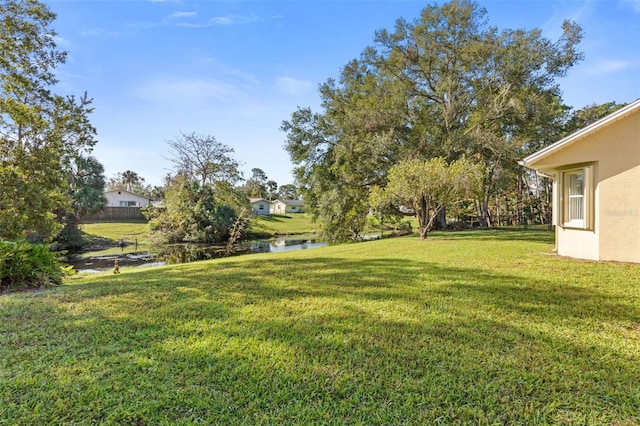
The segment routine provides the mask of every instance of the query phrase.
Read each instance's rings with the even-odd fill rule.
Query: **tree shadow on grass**
[[[60,401],[73,408],[80,401],[86,403],[83,414],[97,421],[112,412],[111,422],[128,421],[131,414],[146,420],[153,410],[164,412],[169,421],[200,418],[208,421],[253,422],[415,423],[450,422],[500,423],[629,422],[639,419],[632,409],[640,403],[637,380],[638,344],[628,341],[621,347],[609,345],[613,336],[606,330],[640,321],[640,310],[633,298],[499,272],[385,258],[358,260],[330,257],[284,259],[272,257],[252,260],[252,266],[233,260],[136,273],[136,280],[110,277],[103,282],[53,291],[41,301],[48,309],[34,310],[29,302],[4,319],[33,334],[21,342],[31,349],[11,359],[9,371],[27,371],[30,362],[49,357],[50,363],[39,373]],[[44,391],[23,383],[9,385],[7,396]],[[79,368],[75,388],[59,374],[60,369]]]
[[[429,234],[429,238],[438,239],[458,239],[500,241],[523,241],[545,243],[554,243],[555,239],[555,231],[538,229],[499,229],[483,229],[459,231],[435,231]]]
[[[283,219],[292,219],[292,217],[288,215],[282,215],[271,214],[267,215],[261,215],[259,218],[260,221],[269,222],[279,222],[281,223],[286,221]]]

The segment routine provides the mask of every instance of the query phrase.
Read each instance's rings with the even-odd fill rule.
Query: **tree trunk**
[[[522,192],[523,188],[522,179],[522,170],[519,166],[518,171],[517,196],[517,219],[518,225],[523,225],[523,201]]]
[[[421,240],[423,240],[427,239],[428,233],[428,228],[425,226],[421,226],[419,230],[419,232]]]
[[[443,207],[438,209],[438,213],[435,217],[435,219],[431,228],[431,229],[442,230],[446,229],[447,224],[446,221],[446,208]]]
[[[480,213],[479,220],[481,227],[489,227],[493,226],[492,216],[491,215],[489,205],[489,195],[483,194],[482,200],[478,202],[479,206]]]
[[[419,229],[420,238],[424,240],[427,236],[429,229],[429,214],[427,202],[426,198],[422,197],[420,200],[420,205],[416,212],[416,215],[418,219]]]

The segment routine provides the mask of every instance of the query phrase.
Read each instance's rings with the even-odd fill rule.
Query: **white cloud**
[[[620,0],[620,4],[625,8],[629,7],[635,12],[640,13],[640,0]]]
[[[213,74],[226,77],[224,78],[231,78],[245,85],[258,86],[259,81],[253,74],[217,61],[216,59],[210,57],[198,58],[201,63],[206,65],[207,69]]]
[[[312,83],[308,81],[285,76],[277,79],[276,83],[276,87],[280,90],[288,94],[300,94],[308,91],[314,87]]]
[[[228,25],[232,24],[235,20],[231,17],[227,16],[223,17],[214,17],[209,20],[210,25]]]
[[[169,15],[160,21],[152,22],[142,22],[132,25],[133,27],[144,28],[152,28],[162,26],[174,26],[192,28],[205,28],[217,26],[222,26],[247,24],[260,21],[259,17],[255,15],[236,15],[218,16],[203,20],[189,20],[189,18],[195,18],[198,16],[197,12],[182,12],[178,11]]]
[[[197,23],[192,22],[186,23],[177,23],[177,25],[181,26],[197,28],[201,28],[217,26],[223,26],[234,25],[247,24],[259,21],[261,19],[255,15],[250,15],[246,16],[240,15],[229,15],[225,16],[217,16],[211,18],[206,21]]]
[[[562,34],[562,23],[567,20],[576,22],[580,24],[588,19],[593,15],[596,8],[596,2],[592,0],[585,0],[583,1],[576,1],[557,3],[559,4],[553,3],[553,14],[547,20],[542,27],[543,32],[545,36],[551,39],[559,38]]]
[[[209,22],[215,25],[220,24],[224,25],[245,24],[259,21],[258,16],[254,15],[242,16],[244,15],[229,15],[224,17],[216,17],[212,18]]]
[[[207,104],[211,102],[229,102],[246,97],[247,88],[230,81],[219,79],[193,78],[194,79],[165,77],[152,80],[134,90],[134,95],[148,101],[175,105],[178,104],[198,105]]]
[[[57,46],[66,49],[73,47],[73,43],[69,40],[59,36],[54,36],[53,39]]]
[[[84,30],[80,32],[81,36],[86,37],[116,37],[121,35],[119,32],[109,31],[99,28],[93,28],[88,30]]]
[[[613,73],[619,72],[631,67],[632,65],[629,61],[615,60],[600,60],[595,63],[588,68],[589,74],[596,75],[607,75]]]
[[[169,19],[182,19],[197,16],[197,12],[184,12],[176,11],[169,16]]]

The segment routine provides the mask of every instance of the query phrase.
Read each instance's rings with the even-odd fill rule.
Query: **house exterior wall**
[[[591,260],[599,260],[598,234],[594,231],[582,230],[560,227],[557,228],[557,251],[559,255],[576,258]]]
[[[122,207],[121,202],[135,202],[135,205],[129,207],[144,207],[150,204],[150,200],[149,199],[127,191],[121,190],[115,190],[113,191],[108,191],[104,193],[105,197],[107,200],[107,207]]]
[[[286,206],[282,201],[277,200],[272,203],[271,204],[271,214],[281,214],[285,212]]]
[[[288,204],[279,200],[277,200],[272,203],[271,208],[271,214],[299,213],[303,212],[303,205],[296,205]]]
[[[601,182],[600,190],[602,194],[598,212],[600,220],[600,259],[640,263],[640,153],[636,153],[639,160],[636,167],[614,175]]]
[[[586,163],[593,164],[594,172],[593,182],[594,188],[594,226],[592,230],[584,230],[565,228],[561,222],[561,187],[554,181],[554,222],[558,228],[557,235],[557,247],[559,255],[596,260],[632,262],[640,263],[640,109],[586,136],[581,140],[543,159],[535,165],[536,169],[554,173],[557,179],[563,167]]]
[[[282,214],[286,213],[286,204],[282,202],[277,200],[278,201],[273,202],[271,206],[271,214]]]
[[[270,203],[267,201],[261,200],[263,201],[259,201],[252,203],[252,210],[253,214],[260,215],[266,215],[270,214]]]

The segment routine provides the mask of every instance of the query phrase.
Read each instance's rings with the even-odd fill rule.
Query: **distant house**
[[[634,102],[617,111],[522,160],[521,164],[553,179],[553,222],[556,226],[556,243],[558,254],[566,256],[594,260],[633,262],[640,263],[640,98]]]
[[[266,215],[270,214],[270,210],[271,202],[262,198],[249,198],[250,203],[252,207],[252,213],[256,215]]]
[[[107,190],[104,194],[107,200],[107,207],[144,207],[151,204],[152,200],[150,198],[144,197],[134,193],[125,190],[119,189],[108,191]]]
[[[302,200],[276,200],[271,203],[271,207],[270,212],[272,214],[300,213],[304,212],[304,204]]]

